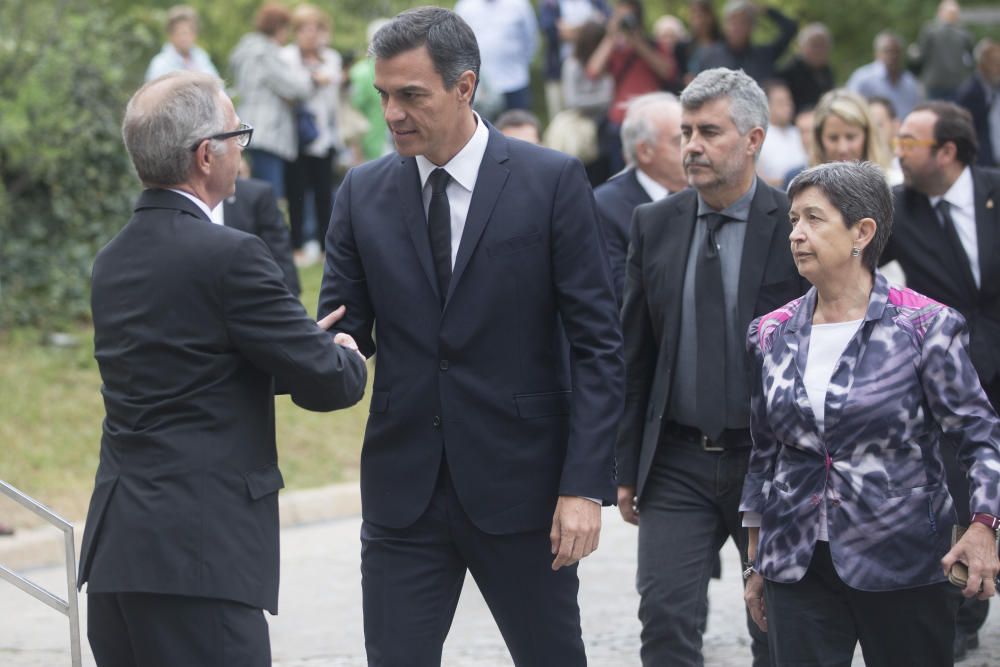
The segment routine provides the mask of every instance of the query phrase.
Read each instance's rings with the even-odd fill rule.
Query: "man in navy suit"
[[[517,665],[586,665],[578,605],[576,563],[598,547],[601,504],[614,501],[613,443],[623,404],[622,341],[608,265],[601,243],[594,202],[582,164],[569,156],[503,136],[474,113],[471,106],[478,79],[479,51],[471,28],[450,10],[428,7],[403,12],[377,32],[371,43],[376,86],[398,152],[351,170],[339,190],[327,238],[327,260],[319,306],[344,305],[347,313],[336,328],[355,337],[364,355],[377,354],[371,408],[361,460],[363,605],[369,665],[440,665],[442,649],[467,571],[476,579]]]
[[[669,93],[657,92],[635,97],[630,103],[621,128],[621,137],[627,168],[594,190],[618,300],[622,301],[625,278],[625,268],[630,226],[634,209],[639,205],[657,201],[688,186],[681,156],[681,106],[676,97]]]
[[[226,198],[221,206],[217,206],[212,212],[213,221],[257,236],[264,241],[282,272],[286,286],[295,297],[301,294],[301,287],[294,261],[289,228],[280,209],[272,187],[267,181],[251,178],[237,178],[234,195]]]

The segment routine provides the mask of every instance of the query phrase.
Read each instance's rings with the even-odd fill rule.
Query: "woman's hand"
[[[972,523],[962,537],[942,559],[941,564],[946,577],[955,562],[960,561],[968,565],[968,575],[967,586],[962,592],[966,598],[976,597],[981,600],[987,600],[995,594],[995,579],[1000,569],[1000,562],[997,555],[996,536],[991,529],[980,523]]]
[[[750,575],[745,584],[744,595],[744,599],[751,616],[753,620],[762,632],[767,632],[768,626],[763,594],[763,589],[764,585],[763,578],[757,571]]]

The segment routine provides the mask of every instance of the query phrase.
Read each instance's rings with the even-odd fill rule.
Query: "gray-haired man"
[[[750,452],[748,389],[744,364],[745,335],[750,321],[804,293],[804,287],[790,256],[787,197],[755,177],[755,161],[766,132],[769,111],[763,90],[745,73],[719,68],[703,72],[682,92],[682,155],[690,188],[663,200],[636,208],[627,263],[623,322],[626,356],[626,408],[618,438],[619,506],[626,520],[639,520],[638,577],[643,665],[701,665],[701,627],[714,555],[730,536],[744,554],[745,532],[739,523],[738,504]],[[769,664],[766,641],[752,626],[754,666]]]
[[[278,611],[278,490],[284,486],[276,455],[273,400],[275,381],[289,390],[296,404],[324,412],[354,404],[365,392],[366,365],[347,334],[333,338],[313,322],[285,286],[283,275],[264,242],[256,236],[211,222],[211,210],[233,193],[243,147],[250,143],[252,128],[240,122],[217,77],[187,72],[166,75],[143,86],[128,103],[123,124],[124,142],[144,188],[132,218],[95,259],[92,286],[95,356],[99,365],[105,409],[99,463],[81,551],[79,582],[88,584],[89,640],[99,666],[261,667],[271,664],[267,624],[261,610]],[[341,309],[320,322],[326,329],[344,313]]]
[[[622,146],[627,168],[596,189],[594,193],[607,246],[617,297],[620,303],[623,295],[625,262],[628,246],[629,228],[634,210],[638,205],[660,200],[687,187],[681,156],[680,103],[674,95],[662,91],[635,97],[630,101],[621,129]]]

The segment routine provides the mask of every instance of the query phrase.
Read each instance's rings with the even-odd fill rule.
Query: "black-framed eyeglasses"
[[[194,143],[190,148],[192,152],[196,151],[203,141],[210,140],[221,140],[236,137],[238,145],[245,148],[250,144],[254,129],[249,123],[241,123],[238,129],[232,131],[220,133],[203,138]]]

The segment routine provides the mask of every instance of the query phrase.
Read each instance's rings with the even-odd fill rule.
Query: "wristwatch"
[[[744,581],[748,580],[756,571],[756,564],[755,559],[747,559],[744,565],[744,569],[742,573],[742,577]]]
[[[970,522],[975,523],[980,523],[988,527],[995,532],[1000,530],[1000,518],[986,513],[974,513]]]

